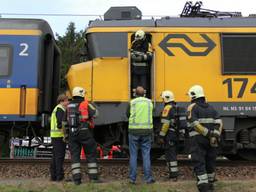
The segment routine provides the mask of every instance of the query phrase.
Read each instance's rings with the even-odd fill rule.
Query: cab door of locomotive
[[[129,84],[130,92],[129,90],[130,98],[134,98],[136,96],[135,94],[135,90],[137,86],[142,86],[145,90],[145,94],[147,98],[152,98],[154,94],[154,60],[155,57],[154,52],[152,48],[152,36],[150,33],[146,33],[144,39],[142,40],[135,40],[135,33],[131,33],[128,38],[129,44],[129,55],[128,53],[129,61],[129,69],[128,71],[130,75],[129,76]]]

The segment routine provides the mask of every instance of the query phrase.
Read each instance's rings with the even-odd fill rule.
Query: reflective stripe
[[[97,167],[97,163],[88,163],[87,167],[88,165],[88,168],[92,168],[93,166],[93,168]]]
[[[171,169],[171,172],[178,172],[178,167],[171,167],[170,171]]]
[[[165,119],[161,119],[161,123],[168,124],[170,124],[170,120]]]
[[[189,126],[194,127],[199,124],[199,121],[193,121],[193,122],[189,124],[191,125]]]
[[[130,125],[142,126],[145,125],[151,125],[148,123],[131,123]]]
[[[165,136],[166,134],[164,132],[160,131],[159,135],[161,136]]]
[[[216,119],[215,122],[215,124],[222,124],[222,120],[220,119]]]
[[[72,170],[73,169],[82,167],[81,166],[81,164],[79,163],[75,163],[71,165]]]
[[[132,65],[135,66],[147,66],[147,63],[143,62],[138,63],[140,62],[136,63],[138,62],[133,62]]]
[[[88,119],[88,115],[81,115],[78,117]]]
[[[178,120],[184,120],[188,119],[184,116],[182,116],[178,118],[180,119]]]
[[[197,184],[199,185],[204,183],[208,183],[208,178],[207,174],[202,174],[204,175],[200,175],[196,176],[198,177],[198,183]]]
[[[91,174],[97,174],[98,172],[98,170],[96,169],[88,169],[88,173]]]
[[[70,107],[76,107],[78,105],[74,103],[70,103],[69,106]]]
[[[192,137],[196,135],[201,135],[199,133],[195,131],[191,131],[190,133],[189,131],[189,136]]]
[[[51,130],[51,133],[58,133],[62,131],[62,129],[57,129],[59,130]]]
[[[177,161],[174,161],[170,162],[170,165],[173,166],[177,166],[177,164],[178,166]]]
[[[197,121],[193,121],[190,126],[194,127],[194,129],[200,133],[205,136],[208,134],[208,129],[201,124],[200,125],[199,121],[195,120]]]
[[[199,123],[207,123],[205,124],[210,123],[208,124],[212,123],[215,123],[215,120],[212,118],[200,118],[198,119]]]
[[[221,131],[215,130],[212,132],[216,135],[220,136],[221,133],[219,132]]]
[[[167,124],[171,124],[169,123],[174,124],[175,122],[175,120],[173,119],[167,120],[169,119],[161,119],[161,123]]]
[[[172,128],[169,128],[169,130],[175,132],[176,130]]]
[[[73,169],[72,172],[73,175],[81,173],[81,172],[80,168],[75,168],[77,169]]]
[[[211,173],[206,174],[208,175],[208,180],[212,182],[215,180],[215,172]]]
[[[208,134],[209,130],[206,128],[205,127],[202,134],[205,136]]]

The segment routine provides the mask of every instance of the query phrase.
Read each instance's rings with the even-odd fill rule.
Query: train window
[[[222,73],[225,74],[255,74],[256,72],[256,56],[255,52],[256,48],[256,34],[222,34]]]
[[[6,76],[10,75],[11,58],[11,47],[7,45],[0,45],[0,76]]]
[[[101,57],[127,57],[127,33],[115,32],[111,32],[109,33],[92,33],[87,35],[89,52],[91,59]]]

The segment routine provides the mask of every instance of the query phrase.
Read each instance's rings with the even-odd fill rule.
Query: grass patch
[[[90,183],[85,183],[79,186],[76,186],[72,183],[53,183],[51,182],[38,180],[34,181],[28,180],[30,181],[9,182],[1,181],[0,188],[0,192],[86,192],[84,191],[92,192],[117,192],[115,191],[122,192],[198,192],[195,185],[195,181],[164,182],[148,185],[146,184],[131,185],[126,182],[117,182],[96,184]],[[256,190],[255,180],[245,180],[243,181],[218,181],[215,188],[217,192],[255,192]]]

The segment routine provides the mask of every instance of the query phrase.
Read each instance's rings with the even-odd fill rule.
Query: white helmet
[[[188,92],[189,97],[193,100],[194,99],[200,98],[201,97],[205,97],[203,88],[201,88],[203,87],[199,85],[195,85],[191,87]]]
[[[175,100],[173,92],[169,91],[170,90],[166,90],[161,93],[161,97],[162,97],[165,103],[167,103]]]
[[[85,95],[85,89],[81,87],[74,87],[72,93],[73,98],[75,96],[84,97]]]
[[[138,30],[135,34],[135,40],[141,40],[145,39],[145,32],[142,30]]]

